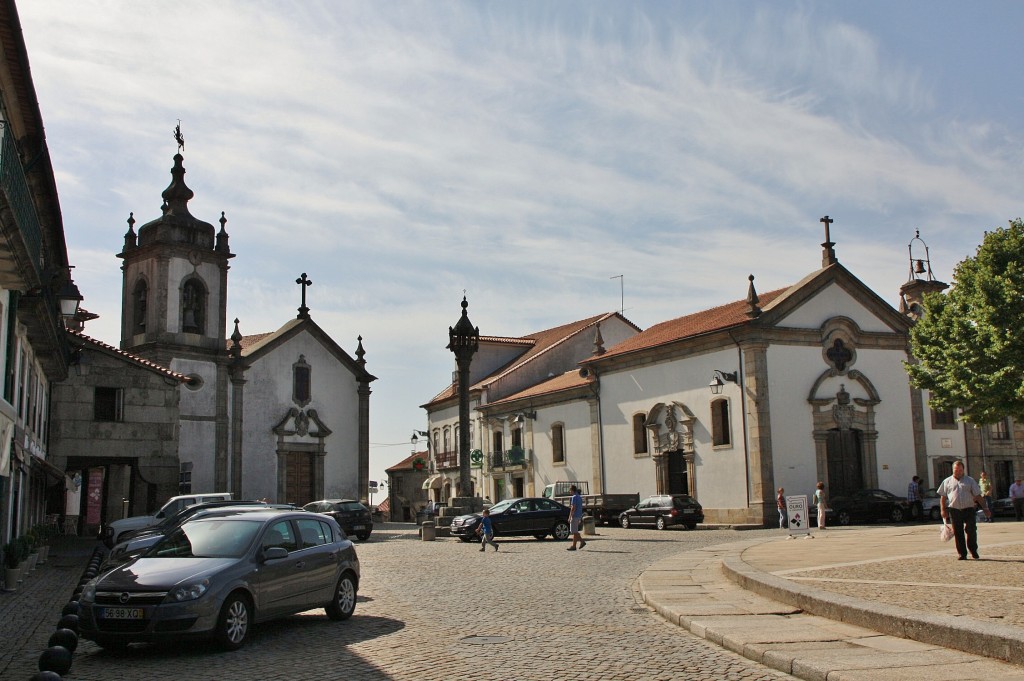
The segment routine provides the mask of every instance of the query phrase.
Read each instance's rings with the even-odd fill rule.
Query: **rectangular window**
[[[990,425],[990,437],[994,440],[1010,440],[1010,433],[1008,421],[1003,419]]]
[[[551,436],[552,438],[552,449],[553,463],[565,463],[564,440],[564,428],[562,424],[556,424],[552,426]]]
[[[932,429],[956,429],[957,427],[955,414],[953,410],[941,410],[931,409]]]
[[[180,464],[179,481],[179,494],[192,494],[192,462],[185,462]]]
[[[307,404],[311,399],[311,374],[309,365],[296,365],[294,368],[294,400],[302,404]]]
[[[718,399],[711,403],[712,419],[712,434],[714,446],[724,446],[731,444],[731,430],[729,408],[729,403],[727,399]]]
[[[645,414],[635,414],[633,417],[633,430],[634,454],[644,454],[648,453],[648,441],[646,425],[646,418]]]
[[[512,431],[512,447],[522,447],[522,428],[514,428]]]
[[[122,398],[123,392],[121,388],[100,387],[96,387],[94,395],[94,419],[98,421],[123,421],[123,416],[122,412],[123,406],[123,402]]]

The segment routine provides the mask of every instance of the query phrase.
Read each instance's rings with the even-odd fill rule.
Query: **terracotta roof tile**
[[[593,374],[584,379],[576,368],[530,387],[522,391],[491,403],[487,406],[498,405],[526,398],[547,395],[580,387],[595,381]]]
[[[743,299],[657,324],[637,334],[610,348],[602,355],[591,359],[597,360],[656,347],[681,340],[729,328],[741,326],[752,321],[747,315],[749,304]],[[760,308],[764,308],[792,287],[788,287],[758,294]]]
[[[133,354],[126,352],[108,344],[91,337],[80,331],[68,330],[69,335],[76,337],[85,342],[92,344],[135,364],[156,371],[181,382],[185,382],[189,381],[188,376],[174,371],[168,368]]]

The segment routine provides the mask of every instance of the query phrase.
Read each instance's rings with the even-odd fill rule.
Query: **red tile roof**
[[[186,382],[190,380],[186,375],[173,371],[168,368],[133,354],[126,352],[108,344],[91,337],[80,331],[68,330],[69,335],[79,338],[83,341],[96,346],[110,353],[117,355],[130,362],[158,372],[181,382]]]
[[[750,323],[751,319],[747,315],[749,304],[743,299],[657,324],[637,334],[610,348],[601,357],[587,358],[599,361],[611,357],[656,347],[681,340]],[[758,294],[760,308],[764,308],[792,288],[788,287]]]
[[[401,461],[385,470],[385,472],[396,472],[402,470],[412,470],[413,468],[412,461],[418,457],[427,460],[428,458],[428,452],[414,452]]]
[[[573,389],[594,382],[595,378],[592,373],[586,378],[580,376],[579,369],[573,369],[530,387],[522,391],[488,404],[487,406],[498,405],[525,398],[536,397]]]

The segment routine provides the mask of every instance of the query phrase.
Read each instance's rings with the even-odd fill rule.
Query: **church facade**
[[[306,303],[306,287],[311,283],[304,273],[296,283],[302,285],[302,303],[297,317],[270,333],[242,336],[235,318],[233,335],[226,337],[229,260],[233,259],[223,212],[217,228],[191,215],[187,204],[194,194],[184,182],[183,156],[175,154],[171,183],[163,192],[162,215],[136,229],[134,215],[130,216],[121,253],[123,277],[120,351],[124,362],[145,362],[166,371],[174,386],[175,400],[168,400],[162,417],[174,423],[173,433],[160,441],[119,454],[107,453],[99,440],[93,453],[78,454],[67,462],[87,480],[97,479],[101,489],[84,491],[104,497],[104,521],[112,520],[115,490],[109,485],[109,476],[123,455],[121,478],[132,481],[125,497],[132,513],[150,512],[173,494],[229,491],[238,499],[263,498],[277,502],[303,503],[326,497],[366,498],[369,473],[369,384],[376,378],[367,372],[361,338],[353,358],[313,321]],[[70,383],[95,383],[79,394],[98,395],[109,377],[72,372]],[[118,412],[121,419],[130,418],[132,394],[120,393],[130,403]],[[167,446],[173,441],[174,468],[167,467]],[[108,483],[94,473],[97,468],[108,476]],[[150,464],[159,457],[161,466]]]

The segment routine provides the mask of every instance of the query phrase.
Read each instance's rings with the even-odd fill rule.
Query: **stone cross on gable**
[[[833,247],[835,244],[831,241],[830,232],[830,225],[835,221],[827,215],[818,220],[825,225],[825,242],[821,244],[823,248],[822,267],[826,267],[837,262],[835,252]]]
[[[306,288],[314,283],[308,278],[306,273],[302,273],[301,277],[294,282],[302,287],[301,300],[301,305],[298,309],[299,313],[297,317],[301,319],[309,318],[309,309],[306,304]]]

